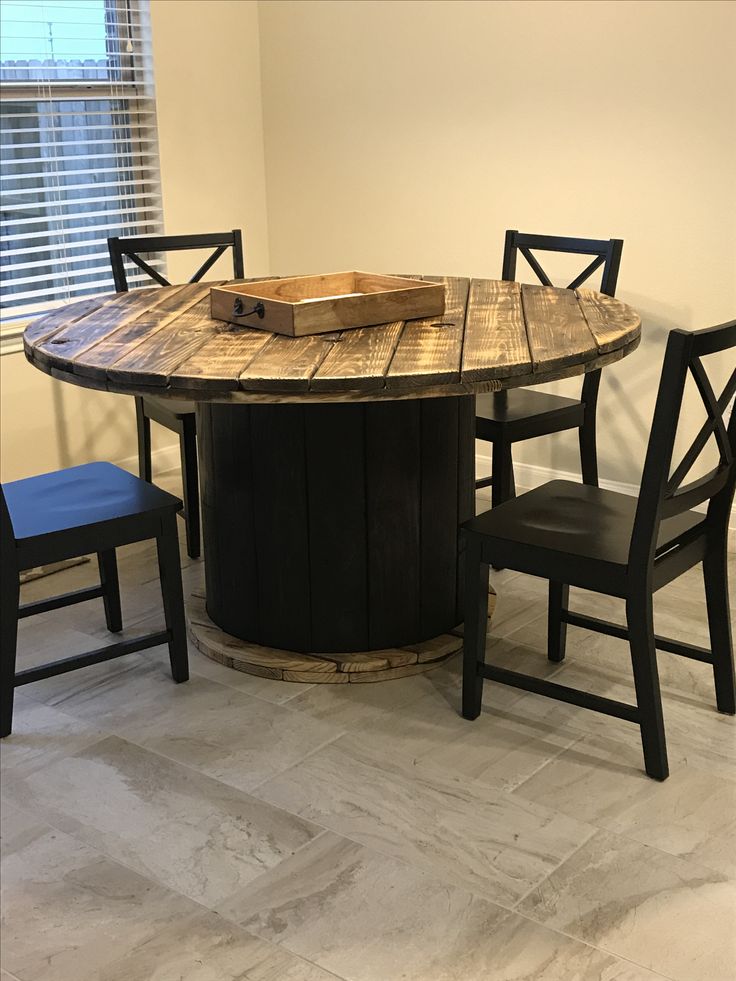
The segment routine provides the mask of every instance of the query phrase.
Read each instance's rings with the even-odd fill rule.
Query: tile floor
[[[184,686],[171,683],[164,648],[28,686],[18,692],[15,733],[2,744],[2,880],[4,916],[1,981],[553,981],[734,981],[736,966],[736,720],[717,714],[708,666],[660,654],[672,777],[660,786],[644,776],[637,730],[627,724],[486,682],[484,713],[473,725],[458,715],[460,674],[457,659],[425,676],[362,686],[311,686],[256,679],[212,663],[191,649],[192,679]],[[489,640],[489,658],[617,697],[633,697],[627,651],[621,641],[570,628],[568,660],[551,666],[543,655],[546,610],[544,584],[506,571],[492,577],[500,599]],[[99,646],[106,633],[95,602],[22,622],[19,647],[24,665]],[[147,545],[120,550],[125,628],[132,633],[161,621],[153,549]],[[702,584],[694,571],[656,596],[658,630],[706,642]],[[91,582],[94,567],[87,564],[23,587],[28,600]],[[574,605],[604,615],[621,615],[618,602],[578,592]],[[184,563],[185,589],[201,580],[201,563]]]

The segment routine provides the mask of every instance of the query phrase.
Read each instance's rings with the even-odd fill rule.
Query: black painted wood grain
[[[401,404],[386,402],[369,403],[366,409],[366,475],[368,520],[368,599],[370,614],[370,649],[407,645],[421,636],[420,615],[421,562],[420,545],[420,461],[421,410],[420,399]]]
[[[331,653],[372,650],[418,643],[449,630],[458,623],[458,526],[473,510],[473,398],[342,404],[204,405],[199,408],[200,450],[208,614],[227,633],[260,644],[294,651]]]
[[[420,632],[426,637],[432,637],[447,629],[447,624],[455,617],[457,565],[458,493],[458,399],[438,400],[421,400],[421,411],[420,576]]]
[[[270,646],[304,652],[311,648],[311,616],[307,482],[305,463],[305,408],[298,404],[251,406],[251,449],[253,460],[254,518],[257,559],[258,597],[262,642]]]
[[[305,413],[306,438],[305,449],[308,500],[310,588],[312,612],[312,651],[331,653],[360,649],[367,650],[369,646],[368,619],[367,523],[365,477],[365,406],[357,404],[343,405],[326,404],[311,406]]]
[[[458,526],[475,516],[475,434],[476,396],[472,395],[459,398],[458,423],[458,478],[457,483],[458,505]],[[455,619],[458,624],[464,622],[464,541],[461,535],[458,542],[459,552],[457,587],[457,601]]]
[[[258,636],[260,632],[258,563],[255,530],[256,499],[251,448],[251,410],[249,406],[237,406],[234,411],[226,405],[198,403],[197,416],[203,525],[205,546],[205,576],[208,614],[227,631],[238,636]]]

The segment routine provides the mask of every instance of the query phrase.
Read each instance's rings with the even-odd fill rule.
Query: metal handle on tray
[[[255,314],[261,319],[263,319],[265,315],[265,308],[263,302],[258,302],[251,310],[245,310],[242,298],[238,297],[234,303],[233,312],[233,316],[238,317],[243,317]]]

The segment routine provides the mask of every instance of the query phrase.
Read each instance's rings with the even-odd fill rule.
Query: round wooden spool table
[[[238,669],[285,680],[319,682],[373,681],[426,670],[460,650],[462,613],[458,526],[474,512],[474,395],[569,377],[618,361],[638,346],[641,319],[621,301],[586,289],[569,290],[482,279],[416,277],[447,285],[444,316],[295,338],[227,324],[209,317],[209,283],[159,288],[78,301],[36,321],[25,331],[24,344],[28,361],[54,377],[88,388],[196,401],[202,497],[206,593],[190,603],[190,631],[197,646],[208,655]]]

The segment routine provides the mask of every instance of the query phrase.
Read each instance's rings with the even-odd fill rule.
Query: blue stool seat
[[[181,500],[109,463],[92,463],[7,483],[0,490],[0,574],[3,582],[0,592],[0,738],[11,733],[15,687],[166,643],[169,648],[172,676],[177,683],[188,680],[188,659],[176,517],[182,506]],[[118,634],[123,626],[115,548],[147,539],[156,539],[166,629],[118,641],[93,651],[16,672],[17,628],[19,619],[93,599],[102,598],[108,630]],[[20,571],[93,552],[98,556],[100,584],[25,605],[20,604]]]
[[[67,531],[89,525],[151,512],[177,512],[183,505],[178,498],[148,483],[109,463],[96,462],[6,483],[3,488],[16,541]]]

